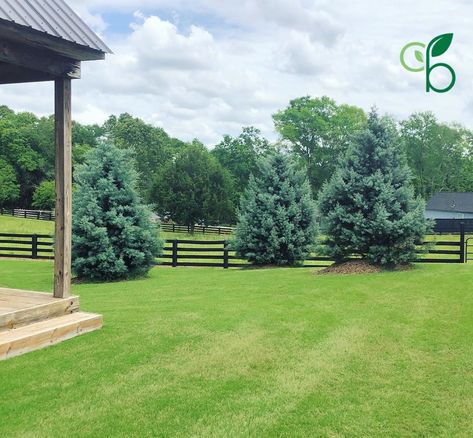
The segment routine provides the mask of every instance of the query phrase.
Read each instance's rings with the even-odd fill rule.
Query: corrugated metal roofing
[[[0,0],[0,18],[14,23],[18,25],[25,26],[47,34],[51,36],[59,38],[106,53],[111,53],[111,51],[107,46],[84,22],[63,0]]]
[[[432,196],[427,203],[426,209],[429,210],[443,211],[467,213],[473,213],[473,192],[439,192]]]

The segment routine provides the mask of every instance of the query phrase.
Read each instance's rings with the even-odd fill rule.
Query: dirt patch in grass
[[[411,269],[411,265],[399,265],[392,269],[388,269],[375,265],[371,264],[364,260],[353,260],[335,264],[323,269],[316,272],[317,275],[338,274],[357,274],[376,273],[388,271],[408,270]]]

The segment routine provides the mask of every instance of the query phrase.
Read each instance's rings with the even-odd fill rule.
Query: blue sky
[[[327,95],[342,103],[357,105],[367,110],[373,105],[401,120],[416,111],[432,110],[441,120],[449,122],[456,120],[473,129],[473,50],[472,2],[465,0],[408,1],[366,0],[355,2],[343,0],[162,0],[71,0],[67,1],[115,52],[104,61],[83,64],[83,79],[74,83],[74,116],[78,121],[102,123],[111,113],[129,112],[165,129],[172,135],[187,140],[197,137],[211,147],[225,134],[237,135],[243,126],[254,125],[272,140],[276,139],[271,114],[286,106],[291,98],[307,95],[318,96]],[[452,65],[457,73],[457,85],[447,94],[424,93],[424,75],[406,72],[399,64],[399,51],[409,41],[428,41],[437,35],[454,31],[454,41],[442,60]],[[0,95],[1,102],[19,110],[28,110],[43,114],[52,113],[51,84],[27,87],[1,87]]]

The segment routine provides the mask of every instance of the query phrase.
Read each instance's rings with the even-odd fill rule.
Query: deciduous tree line
[[[292,156],[298,167],[307,174],[314,198],[334,173],[340,158],[346,153],[353,138],[367,127],[367,115],[358,107],[341,104],[325,96],[319,98],[303,97],[292,100],[287,107],[272,116],[279,138],[277,142],[269,143],[254,126],[243,128],[242,133],[235,137],[227,135],[216,145],[205,146],[197,140],[186,142],[171,137],[161,128],[153,126],[126,113],[119,116],[111,116],[102,126],[73,123],[73,168],[82,163],[87,152],[108,141],[129,152],[138,173],[138,190],[145,203],[152,204],[156,212],[177,222],[191,225],[198,222],[228,224],[235,223],[237,205],[253,174],[258,177],[258,160],[274,150],[281,150]],[[16,113],[6,107],[0,107],[0,207],[15,206],[48,209],[54,204],[52,184],[54,177],[54,125],[52,117],[38,117],[29,113]],[[389,120],[404,152],[412,175],[415,193],[426,199],[437,191],[473,191],[473,133],[462,125],[441,123],[431,112],[415,113],[403,121]]]

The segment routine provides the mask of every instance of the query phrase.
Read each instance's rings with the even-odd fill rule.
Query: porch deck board
[[[18,310],[36,307],[39,305],[53,303],[58,300],[51,295],[47,293],[28,291],[4,288],[0,288],[0,315],[13,312]]]

